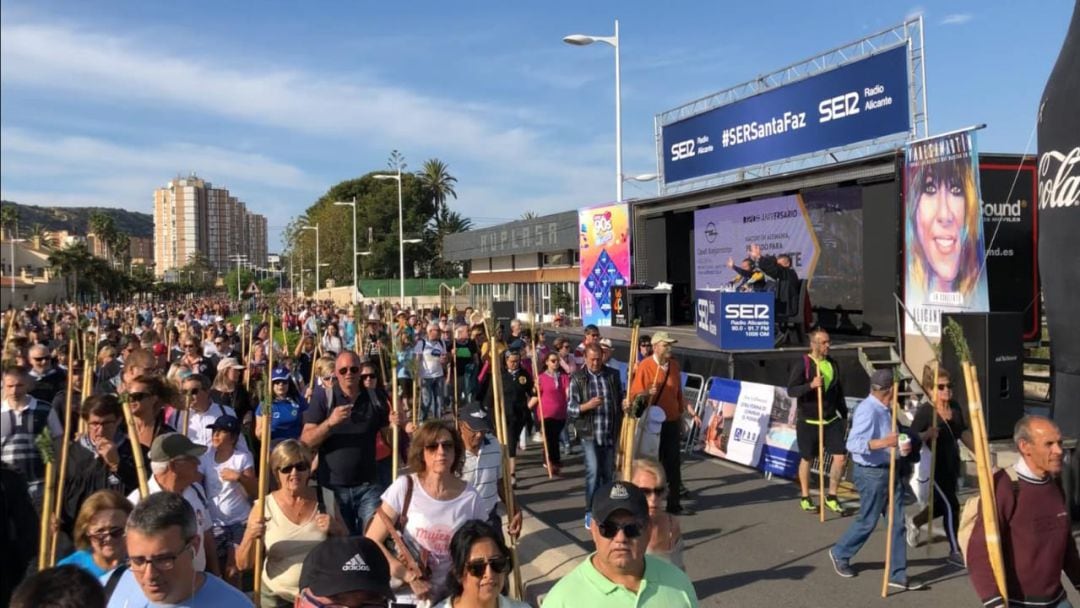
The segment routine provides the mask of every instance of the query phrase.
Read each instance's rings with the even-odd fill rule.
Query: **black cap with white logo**
[[[474,403],[461,409],[459,416],[459,420],[468,426],[471,430],[476,432],[493,433],[495,432],[491,417],[485,409],[478,404]]]
[[[386,598],[396,597],[390,587],[390,568],[385,556],[374,541],[362,536],[346,537],[335,537],[331,536],[314,547],[304,559],[301,571],[299,589],[309,589],[314,594],[325,597],[356,591],[364,591],[378,594]]]

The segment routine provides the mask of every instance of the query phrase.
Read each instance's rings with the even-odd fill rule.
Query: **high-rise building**
[[[230,194],[227,188],[217,187],[193,174],[186,178],[178,177],[154,192],[154,252],[155,274],[160,277],[186,265],[197,252],[202,253],[213,267],[221,271],[227,271],[235,261],[237,255],[246,256],[247,262],[256,266],[266,266],[266,221],[264,216],[247,212],[246,205]]]

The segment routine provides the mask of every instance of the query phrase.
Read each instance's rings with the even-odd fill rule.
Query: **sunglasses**
[[[151,393],[143,392],[131,392],[128,394],[130,401],[141,401],[152,395]]]
[[[938,384],[937,387],[938,390],[951,390],[954,386],[950,383],[945,383],[943,384]]]
[[[93,533],[88,532],[87,537],[102,543],[110,539],[118,539],[125,536],[125,529],[121,527],[115,527]]]
[[[47,357],[32,357],[33,362],[34,361],[41,362],[47,361],[50,359]]]
[[[294,470],[298,472],[306,472],[310,470],[310,465],[305,462],[300,462],[294,463],[281,467],[279,471],[284,474],[291,474]]]
[[[328,375],[320,378],[321,381],[326,382],[331,382],[335,379],[333,375]]]
[[[453,451],[454,447],[454,442],[451,440],[444,440],[446,441],[428,443],[425,446],[426,451],[431,452],[435,452],[441,447],[444,452],[449,452]]]
[[[636,522],[632,522],[624,524],[616,524],[612,522],[603,522],[598,525],[598,530],[601,536],[606,539],[613,539],[621,529],[627,539],[632,539],[640,537],[643,533],[645,527],[640,523]]]
[[[363,380],[372,380],[377,378],[376,374],[367,373],[365,374],[361,374],[360,378]]]
[[[199,345],[195,344],[185,344],[184,347],[187,348],[191,349],[192,348],[198,348]]]
[[[654,488],[640,488],[643,494],[648,498],[652,496],[663,497],[667,492],[667,487],[656,487]]]
[[[348,367],[338,368],[338,374],[343,376],[348,375],[355,375],[359,373],[360,369],[358,366],[352,366]]]
[[[506,556],[499,556],[486,559],[481,559],[470,561],[465,564],[465,570],[474,577],[481,578],[489,566],[496,574],[505,574],[509,572],[511,568],[511,562]]]

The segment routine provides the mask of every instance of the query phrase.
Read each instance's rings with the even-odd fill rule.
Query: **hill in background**
[[[87,235],[90,215],[97,211],[112,217],[119,232],[138,237],[153,237],[153,216],[150,214],[130,211],[125,209],[102,207],[48,207],[29,205],[23,205],[5,200],[0,202],[3,207],[12,206],[18,211],[19,234],[26,235],[33,224],[40,224],[50,231],[66,230],[79,235]]]

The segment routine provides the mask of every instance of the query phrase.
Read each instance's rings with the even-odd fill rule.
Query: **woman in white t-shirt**
[[[383,548],[391,567],[391,575],[408,585],[397,592],[399,602],[429,605],[439,602],[447,596],[446,578],[451,569],[450,541],[457,529],[468,520],[486,518],[478,493],[459,477],[464,464],[464,443],[451,421],[431,420],[424,423],[412,437],[408,455],[408,466],[414,473],[397,479],[383,495],[377,518],[373,518],[365,534]],[[421,571],[409,569],[403,560],[386,549],[384,543],[391,534],[391,527],[397,527],[414,559],[420,563]]]
[[[239,588],[241,583],[236,562],[236,551],[244,535],[247,520],[251,510],[252,497],[257,496],[258,480],[254,471],[253,457],[249,451],[236,449],[241,431],[241,424],[235,416],[222,415],[210,427],[212,432],[211,447],[203,456],[201,468],[205,477],[204,484],[206,489],[214,539],[217,543],[218,563],[222,565],[223,579]]]

